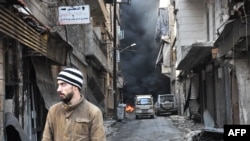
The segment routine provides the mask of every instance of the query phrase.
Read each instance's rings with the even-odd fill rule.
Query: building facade
[[[26,140],[39,141],[41,138],[47,112],[50,106],[58,102],[58,97],[56,93],[56,77],[58,72],[66,66],[76,67],[80,69],[86,79],[82,92],[86,99],[97,105],[102,110],[104,117],[113,116],[114,107],[113,72],[113,43],[114,35],[113,31],[114,23],[112,14],[114,15],[112,3],[102,0],[73,0],[69,1],[65,0],[61,1],[19,0],[10,1],[0,0],[0,73],[0,133],[0,140]],[[89,22],[82,24],[63,24],[58,21],[59,16],[60,7],[73,7],[76,6],[89,6]],[[119,5],[116,14],[119,15]]]
[[[160,37],[165,49],[159,59],[163,66],[162,72],[172,79],[172,92],[179,96],[179,114],[186,115],[193,119],[206,125],[210,125],[210,129],[220,133],[225,124],[249,124],[249,96],[247,92],[249,89],[249,64],[247,63],[249,60],[248,27],[249,1],[235,0],[175,0],[170,2],[170,7],[174,7],[173,12],[176,26],[168,28],[169,33],[176,30],[176,36],[174,36],[174,42],[164,41],[164,36]]]

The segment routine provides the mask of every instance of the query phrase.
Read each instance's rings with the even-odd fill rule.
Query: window
[[[151,105],[152,103],[150,98],[141,98],[137,100],[137,104],[140,105]]]

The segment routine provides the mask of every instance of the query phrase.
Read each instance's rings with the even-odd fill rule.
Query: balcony
[[[90,8],[90,12],[91,16],[93,19],[93,25],[95,26],[99,26],[104,22],[108,21],[109,17],[108,11],[107,11],[104,0],[85,0],[85,3],[88,4],[89,4]]]
[[[108,70],[107,65],[107,59],[102,49],[101,50],[102,44],[100,40],[96,34],[94,30],[92,36],[93,42],[92,40],[90,45],[86,47],[85,54],[87,58],[87,62],[94,66],[95,67],[99,69],[107,71]]]

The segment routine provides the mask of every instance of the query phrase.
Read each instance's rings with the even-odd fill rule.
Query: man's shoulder
[[[88,105],[89,109],[97,111],[100,111],[99,107],[98,107],[89,101],[87,100],[86,99],[84,103],[87,105]]]
[[[55,110],[63,106],[63,104],[64,103],[60,102],[58,103],[57,103],[53,105],[48,109],[50,110]]]

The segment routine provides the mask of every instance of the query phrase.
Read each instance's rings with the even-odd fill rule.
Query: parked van
[[[153,96],[150,94],[147,94],[143,95],[136,95],[135,98],[135,115],[137,120],[139,117],[146,116],[151,116],[149,117],[154,118],[154,114],[153,101]]]
[[[174,114],[178,114],[178,106],[176,98],[174,94],[158,94],[157,96],[157,100],[154,105],[155,113],[157,115],[163,114],[166,113]]]

